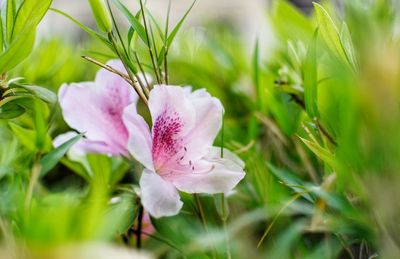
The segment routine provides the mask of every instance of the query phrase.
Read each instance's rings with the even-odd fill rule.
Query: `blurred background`
[[[221,0],[198,0],[173,44],[168,57],[170,82],[179,85],[191,84],[195,88],[205,88],[222,102],[225,108],[223,137],[218,135],[215,144],[224,146],[237,153],[246,163],[246,177],[227,200],[228,216],[222,214],[221,200],[215,196],[201,195],[210,232],[205,231],[198,218],[192,196],[183,194],[184,208],[177,217],[147,220],[158,230],[147,237],[143,248],[161,258],[209,258],[215,253],[221,258],[227,258],[225,235],[233,258],[349,258],[366,259],[378,257],[398,259],[400,254],[399,226],[400,206],[399,194],[400,146],[400,58],[398,0],[323,1],[313,9],[311,1]],[[33,206],[26,211],[24,199],[34,157],[44,155],[36,149],[37,113],[47,124],[45,152],[51,151],[51,139],[70,130],[63,120],[59,107],[42,104],[35,110],[4,123],[0,133],[4,142],[0,147],[0,212],[3,244],[19,244],[19,240],[40,252],[39,258],[59,258],[70,244],[97,252],[100,247],[115,253],[115,246],[135,247],[134,226],[137,210],[137,180],[142,168],[133,161],[91,154],[77,162],[67,155],[41,179],[33,195]],[[10,78],[22,76],[26,81],[57,92],[61,84],[71,82],[92,81],[99,68],[80,57],[86,55],[105,61],[116,56],[102,42],[89,36],[75,24],[60,14],[49,11],[40,25],[35,48],[30,57],[8,74]],[[96,30],[96,25],[86,0],[54,0],[53,7],[69,14],[82,23]],[[177,23],[191,4],[190,0],[172,0],[170,28]],[[148,0],[148,6],[157,21],[164,22],[168,7],[167,0]],[[128,46],[140,55],[147,73],[152,73],[147,50],[142,42]],[[112,8],[121,27],[122,37],[127,42],[128,24],[119,10]],[[134,14],[138,9],[137,1],[125,0]],[[56,256],[45,257],[40,253],[55,248]]]

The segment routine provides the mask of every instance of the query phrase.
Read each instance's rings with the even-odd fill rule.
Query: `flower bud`
[[[92,10],[98,27],[101,31],[106,32],[110,32],[112,29],[112,21],[111,16],[107,7],[105,0],[89,0],[90,5]]]

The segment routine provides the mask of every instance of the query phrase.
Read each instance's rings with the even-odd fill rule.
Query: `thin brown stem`
[[[329,142],[335,146],[337,146],[337,142],[335,140],[323,126],[317,118],[314,118],[313,120],[314,122],[320,130],[324,136],[328,139]]]
[[[128,76],[124,74],[112,67],[108,65],[102,63],[90,57],[84,56],[82,56],[82,58],[107,70],[118,75],[122,78],[133,87],[135,91],[145,104],[147,105],[148,101],[147,102],[147,98],[143,93],[143,92],[140,87],[135,80],[131,81],[133,80]]]
[[[118,49],[117,45],[112,34],[113,33],[109,33],[109,39],[111,40],[114,47],[116,53],[124,66],[124,67],[127,72],[130,79],[132,83],[131,84],[135,89],[140,97],[144,100],[144,101],[147,106],[147,96],[143,93],[143,89],[133,77],[131,73],[129,68],[124,61],[124,60],[121,54]],[[141,93],[142,96],[141,97],[139,93]]]

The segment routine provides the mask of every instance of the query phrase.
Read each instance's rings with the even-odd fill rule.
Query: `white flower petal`
[[[180,200],[179,194],[175,187],[171,183],[164,180],[156,173],[147,169],[145,169],[142,174],[140,181],[141,193],[141,199],[143,207],[149,212],[149,214],[156,218],[167,216],[172,216],[178,214],[183,204]]]
[[[153,162],[152,157],[152,143],[151,134],[148,126],[143,117],[138,114],[136,110],[136,104],[132,104],[124,109],[123,120],[129,133],[129,138],[127,148],[131,155],[148,169],[150,170],[154,170]]]

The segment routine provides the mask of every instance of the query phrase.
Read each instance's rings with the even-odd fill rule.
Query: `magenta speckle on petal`
[[[156,167],[160,167],[177,154],[182,148],[182,139],[177,137],[183,126],[183,124],[177,112],[169,113],[165,110],[155,121],[153,128],[153,138],[152,151],[153,161],[155,161]]]

